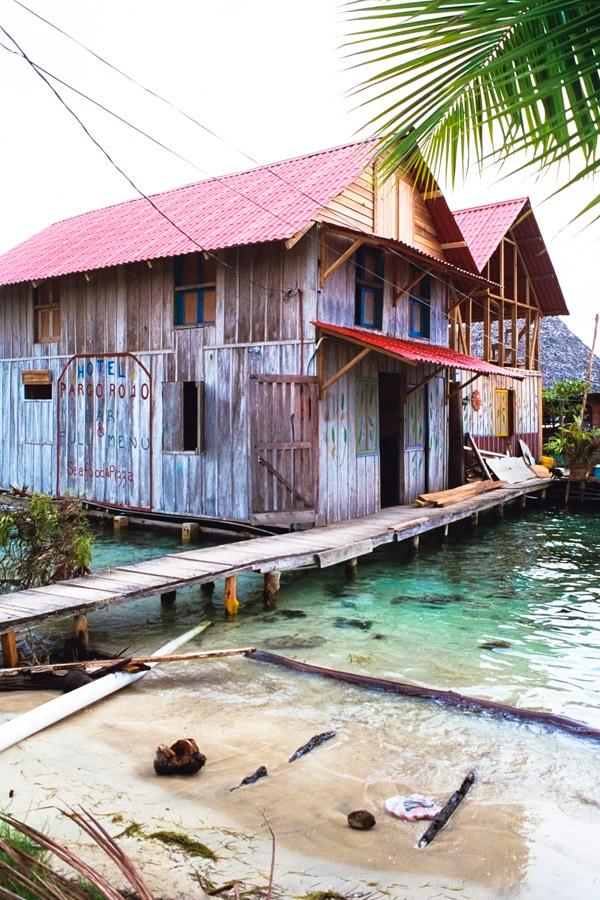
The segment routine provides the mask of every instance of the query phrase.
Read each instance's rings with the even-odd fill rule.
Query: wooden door
[[[401,504],[404,492],[404,423],[403,418],[405,391],[405,376],[400,374],[379,372],[379,431],[380,453],[380,504],[382,508]]]
[[[318,481],[318,378],[310,376],[272,375],[252,375],[251,380],[251,507],[253,518],[258,521],[266,514],[283,513],[279,518],[271,517],[272,522],[294,521],[294,515],[304,511],[315,511],[317,503]]]

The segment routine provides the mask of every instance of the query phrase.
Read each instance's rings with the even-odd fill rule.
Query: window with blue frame
[[[174,273],[174,326],[190,326],[214,323],[216,318],[216,260],[212,257],[206,260],[201,253],[193,253],[175,258]]]
[[[426,339],[430,339],[431,297],[431,275],[425,274],[421,280],[415,285],[411,292],[409,299],[409,333],[411,337],[418,337]],[[411,268],[411,281],[418,276],[418,270]]]
[[[382,250],[372,247],[362,247],[357,252],[355,261],[356,267],[355,324],[365,328],[382,330],[383,308],[383,284],[384,254]]]

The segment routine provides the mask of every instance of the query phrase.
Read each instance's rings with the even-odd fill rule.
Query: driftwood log
[[[293,670],[308,674],[312,674],[371,689],[436,702],[444,706],[453,707],[468,712],[487,713],[499,718],[515,720],[540,725],[558,730],[568,734],[600,741],[600,730],[586,723],[563,716],[541,711],[515,707],[488,700],[466,696],[457,692],[425,687],[388,679],[383,679],[329,668],[306,663],[267,651],[256,649],[245,654],[252,660],[274,664]]]
[[[475,776],[474,772],[470,772],[465,778],[458,790],[453,793],[447,802],[432,820],[428,828],[423,834],[418,842],[417,847],[423,848],[429,845],[434,839],[439,832],[447,823],[453,814],[464,799],[466,795],[475,781]]]

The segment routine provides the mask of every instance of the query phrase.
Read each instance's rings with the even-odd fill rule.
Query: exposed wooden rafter
[[[462,240],[463,241],[458,241],[443,243],[440,245],[442,250],[447,250],[463,248],[467,247],[466,241]]]

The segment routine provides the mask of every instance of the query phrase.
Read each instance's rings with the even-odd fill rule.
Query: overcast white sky
[[[220,3],[187,0],[23,0],[33,8],[151,88],[164,95],[262,163],[352,141],[368,118],[366,110],[356,110],[347,92],[358,80],[339,49],[344,33],[339,0],[228,0]],[[135,196],[26,63],[0,49],[0,109],[3,139],[0,144],[0,253],[56,220]],[[33,60],[92,96],[195,162],[204,172],[182,163],[61,87],[65,96],[118,163],[148,193],[248,167],[249,162],[123,80],[9,0],[0,0],[0,24],[15,37]],[[530,195],[571,310],[570,327],[590,344],[594,313],[600,309],[600,226],[578,234],[578,227],[562,228],[592,194],[593,184],[583,185],[576,193],[542,202],[552,191],[553,181],[547,177],[537,182],[530,176],[499,180],[498,173],[487,172],[481,180],[474,171],[452,190],[444,187],[453,208],[517,196]]]

